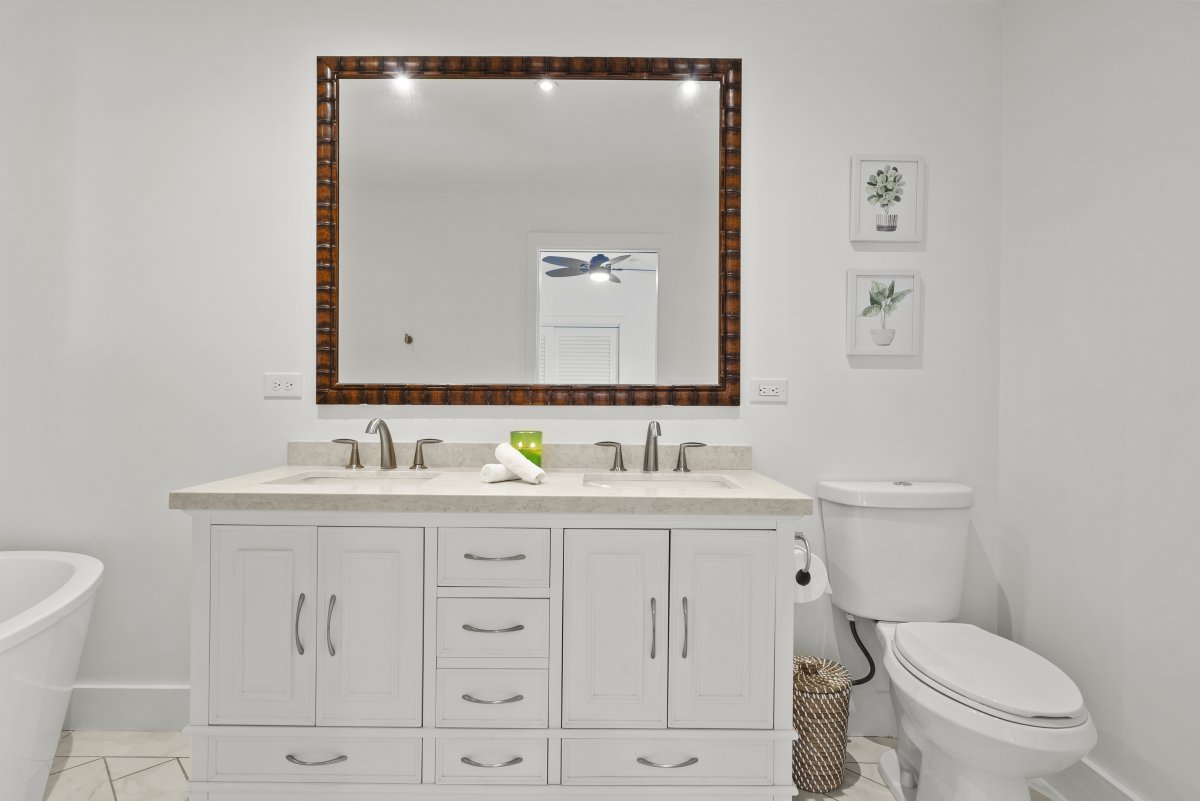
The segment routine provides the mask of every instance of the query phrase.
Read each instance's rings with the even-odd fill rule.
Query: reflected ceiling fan
[[[545,274],[550,277],[569,277],[587,275],[594,281],[603,282],[622,283],[614,273],[620,271],[656,272],[653,268],[615,267],[618,263],[630,258],[633,254],[626,254],[610,258],[600,252],[587,261],[569,256],[547,256],[542,259],[544,263],[556,265],[557,269],[548,270]]]

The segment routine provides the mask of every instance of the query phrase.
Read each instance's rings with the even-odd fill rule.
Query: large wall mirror
[[[740,60],[689,59],[471,57],[323,57],[317,64],[317,403],[335,404],[735,405],[739,402]]]

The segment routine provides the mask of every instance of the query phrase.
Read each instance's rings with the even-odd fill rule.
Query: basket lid
[[[903,623],[896,627],[895,648],[909,665],[937,685],[980,706],[1021,718],[1074,720],[1086,714],[1081,694],[1072,680],[1061,670],[1046,659],[1016,643],[969,624],[957,623]]]
[[[793,682],[795,687],[807,692],[819,694],[835,694],[844,693],[851,685],[851,679],[845,668],[835,661],[808,656],[793,656]]]

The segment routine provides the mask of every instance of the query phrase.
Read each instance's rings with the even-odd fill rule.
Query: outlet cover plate
[[[788,400],[788,379],[751,379],[750,396],[750,403],[763,403],[786,404]]]
[[[275,399],[298,399],[302,397],[301,373],[296,373],[264,372],[263,390],[264,398]]]

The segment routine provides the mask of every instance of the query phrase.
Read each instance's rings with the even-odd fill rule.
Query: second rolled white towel
[[[497,460],[506,468],[526,483],[540,484],[545,475],[545,471],[530,461],[508,443],[502,443],[497,446],[495,453]]]
[[[493,483],[516,480],[520,477],[502,464],[485,464],[481,470],[481,478],[484,483]]]

